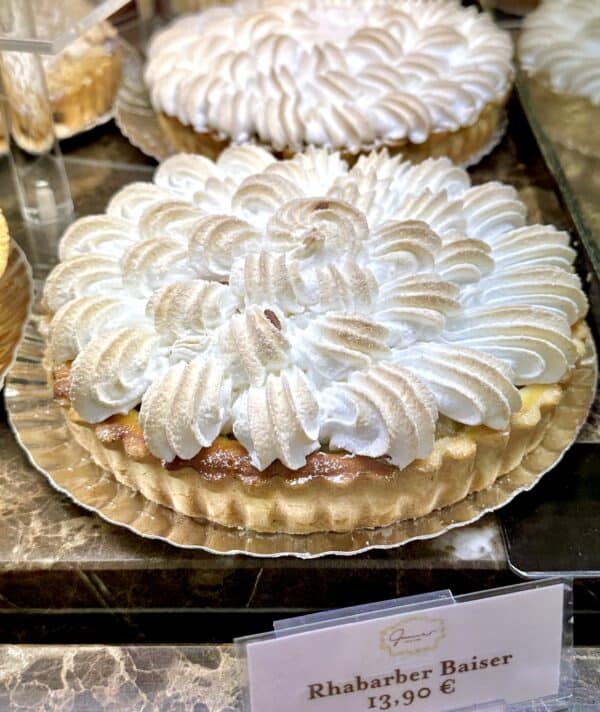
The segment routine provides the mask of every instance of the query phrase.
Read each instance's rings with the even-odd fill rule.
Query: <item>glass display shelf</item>
[[[15,187],[23,217],[30,222],[46,223],[67,218],[72,215],[73,205],[55,129],[55,114],[49,96],[46,76],[41,54],[57,54],[87,31],[124,6],[128,0],[73,0],[63,3],[52,0],[0,0],[0,77],[2,89],[0,139],[2,149],[8,152]]]
[[[0,513],[6,534],[0,542],[0,642],[49,643],[109,642],[114,643],[187,642],[225,642],[237,636],[266,630],[274,619],[324,608],[339,607],[445,588],[461,593],[514,583],[519,579],[508,565],[498,514],[491,514],[469,527],[453,530],[433,540],[413,542],[401,548],[340,558],[330,557],[305,561],[297,559],[258,559],[239,556],[219,556],[172,547],[164,543],[148,540],[108,523],[77,506],[51,488],[43,476],[31,467],[12,436],[4,417],[0,415]],[[118,132],[112,124],[62,143],[76,216],[102,212],[113,193],[128,182],[150,179],[156,162],[141,155]],[[475,183],[498,179],[513,184],[528,207],[531,221],[550,222],[569,229],[570,221],[558,201],[554,186],[516,102],[510,106],[509,132],[497,149],[470,172]],[[0,159],[0,205],[7,216],[14,239],[22,246],[31,262],[38,290],[57,258],[57,244],[64,225],[38,226],[25,223],[19,215],[17,200],[7,179],[7,159]],[[597,592],[590,580],[581,596],[590,601]]]
[[[564,576],[600,578],[600,489],[598,485],[598,443],[578,443],[572,447],[554,470],[546,475],[534,490],[521,496],[504,509],[501,516],[507,543],[508,565],[520,576],[527,578],[552,576],[558,574]]]
[[[596,274],[600,275],[600,157],[587,149],[585,138],[581,136],[581,145],[578,149],[572,130],[573,125],[577,126],[581,113],[596,111],[600,115],[600,109],[586,106],[586,101],[574,107],[567,122],[571,124],[569,132],[563,131],[565,118],[559,118],[556,104],[557,96],[547,91],[520,71],[517,73],[516,86],[520,99],[549,170],[555,178],[563,200],[586,250]],[[587,120],[581,124],[590,124]],[[595,132],[599,129],[596,123]]]
[[[55,0],[5,0],[0,0],[0,50],[32,52],[40,54],[56,54],[96,24],[114,14],[129,2],[129,0],[71,0],[60,2]],[[32,10],[33,23],[28,22],[21,8],[29,2]]]

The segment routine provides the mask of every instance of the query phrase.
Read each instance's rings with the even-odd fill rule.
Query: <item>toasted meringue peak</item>
[[[211,215],[198,222],[189,238],[189,258],[198,276],[209,279],[227,279],[235,258],[248,252],[259,248],[261,241],[261,235],[251,224],[244,220],[228,215]]]
[[[71,372],[70,399],[77,413],[88,422],[97,423],[116,413],[126,413],[140,403],[143,395],[155,379],[166,369],[168,364],[166,350],[160,346],[157,336],[151,329],[125,328],[96,336],[79,353],[73,362]]]
[[[323,415],[320,436],[331,448],[361,453],[373,457],[387,456],[400,467],[404,467],[416,458],[427,456],[433,447],[437,409],[432,395],[422,381],[409,371],[391,364],[381,363],[365,371],[352,374],[347,383],[341,383],[328,388],[323,395]]]
[[[307,145],[358,152],[361,147],[406,140],[421,144],[434,132],[451,131],[473,124],[487,103],[500,100],[508,91],[512,78],[510,38],[485,15],[446,0],[423,3],[413,0],[368,0],[358,4],[350,0],[264,0],[243,0],[216,12],[215,8],[177,20],[156,35],[150,44],[145,77],[154,107],[199,131],[213,131],[237,144],[251,141],[271,146],[276,150],[300,150]]]
[[[155,331],[171,340],[180,338],[186,334],[212,331],[232,316],[238,307],[238,302],[227,285],[203,280],[191,280],[172,283],[153,293],[147,304],[146,313],[153,320]]]
[[[66,231],[62,237],[60,244],[59,257],[61,262],[81,255],[92,254],[105,255],[109,257],[119,256],[138,239],[138,235],[132,230],[129,222],[120,218],[103,215],[91,215],[76,220]]]
[[[198,191],[203,190],[209,178],[220,176],[216,163],[203,156],[192,154],[177,154],[164,160],[155,172],[154,179],[156,185],[180,196],[189,202]]]
[[[223,366],[214,359],[199,356],[187,363],[180,362],[172,366],[160,377],[153,382],[143,396],[140,412],[140,423],[145,433],[150,451],[157,457],[168,462],[177,457],[184,459],[193,457],[203,447],[209,446],[221,432],[226,422],[230,419],[231,399],[231,379],[227,377]]]
[[[192,278],[194,274],[187,256],[187,250],[179,241],[167,238],[162,239],[152,238],[135,243],[131,248],[124,253],[121,266],[123,277],[123,281],[130,294],[140,297],[150,297],[154,291],[171,282],[187,277]]]
[[[124,327],[142,325],[145,321],[142,301],[124,300],[118,297],[102,296],[86,296],[67,301],[54,315],[48,331],[49,354],[52,364],[57,367],[74,359],[81,350],[95,337],[103,333]]]
[[[456,421],[470,425],[483,424],[495,429],[502,429],[507,427],[511,413],[519,409],[521,404],[519,393],[511,382],[511,372],[502,361],[473,349],[451,345],[430,343],[425,347],[418,344],[394,355],[397,363],[417,375],[434,395],[439,411]]]
[[[88,254],[84,254],[61,262],[49,275],[44,286],[44,303],[50,312],[55,312],[62,306],[68,302],[79,297],[106,294],[117,293],[122,289],[123,277],[121,270],[117,261],[107,256]]]
[[[188,236],[204,215],[203,211],[191,206],[187,202],[178,200],[170,200],[151,205],[140,214],[139,227],[139,232],[142,239],[153,239],[167,236],[186,244]]]
[[[173,200],[173,196],[170,192],[159,187],[151,183],[143,182],[135,182],[126,186],[116,193],[110,201],[107,207],[106,212],[108,216],[122,219],[137,225],[143,212],[149,207],[163,201],[169,201]]]
[[[466,310],[462,315],[455,317],[448,322],[445,337],[452,342],[457,342],[491,355],[506,362],[513,372],[513,382],[519,385],[538,383],[553,383],[560,380],[569,367],[574,364],[577,354],[568,321],[560,314],[543,307],[532,308],[523,306],[495,307],[485,306]]]
[[[109,203],[109,215],[81,219],[68,229],[61,245],[62,261],[47,279],[43,301],[53,317],[49,330],[49,360],[56,366],[73,359],[72,402],[83,418],[93,423],[141,404],[140,419],[149,451],[162,460],[190,458],[221,434],[235,433],[257,468],[264,469],[277,459],[292,470],[303,466],[308,455],[322,446],[387,460],[401,467],[432,452],[437,412],[459,423],[504,429],[521,402],[516,385],[559,382],[576,361],[577,351],[570,327],[584,317],[588,305],[572,266],[574,255],[566,234],[548,226],[524,226],[525,210],[513,189],[496,182],[471,188],[467,172],[440,158],[414,166],[384,151],[361,158],[350,171],[339,155],[314,148],[287,161],[276,161],[263,149],[249,146],[226,149],[217,162],[186,155],[171,158],[156,171],[156,185],[137,183],[124,189]],[[363,32],[353,45],[359,54],[388,52],[391,43]],[[427,74],[438,59],[414,63],[415,71]],[[332,51],[327,61],[345,62]]]
[[[266,230],[269,241],[277,251],[289,251],[291,258],[310,264],[317,264],[330,261],[343,256],[354,256],[359,252],[369,232],[367,221],[361,212],[345,201],[326,198],[302,198],[289,201],[278,209],[268,223]]]
[[[290,469],[298,469],[305,464],[307,455],[320,447],[318,439],[318,420],[319,408],[316,396],[306,376],[296,367],[278,375],[270,374],[262,387],[252,387],[240,396],[234,406],[233,432],[237,438],[246,448],[251,455],[252,464],[260,470],[264,469],[275,460],[279,460]]]
[[[275,313],[269,310],[263,310],[255,305],[238,314],[234,314],[218,331],[219,352],[233,374],[235,385],[241,384],[260,385],[264,382],[268,373],[273,370],[278,370],[287,363],[289,356],[289,345],[281,329],[281,322]]]
[[[282,312],[297,313],[304,311],[307,306],[315,304],[319,297],[320,286],[313,280],[313,284],[309,284],[303,276],[300,264],[285,254],[276,255],[264,251],[248,254],[233,264],[229,280],[232,292],[247,304],[256,304],[266,307],[278,307]]]

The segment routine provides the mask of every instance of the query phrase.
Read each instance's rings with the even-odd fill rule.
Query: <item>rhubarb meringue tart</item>
[[[358,3],[353,0],[243,0],[231,6],[212,8],[177,19],[151,39],[145,76],[151,100],[165,134],[178,151],[198,152],[214,159],[226,145],[252,143],[264,146],[280,157],[289,157],[311,145],[340,151],[350,163],[360,154],[385,146],[414,160],[445,155],[460,163],[475,160],[496,140],[513,77],[511,39],[487,15],[462,7],[457,0],[368,0]]]
[[[227,148],[215,163],[198,155],[177,154],[159,166],[151,183],[129,184],[113,197],[104,214],[78,219],[61,238],[59,263],[46,282],[43,301],[48,314],[46,368],[74,436],[100,466],[149,499],[189,516],[265,532],[349,531],[422,516],[486,488],[517,465],[540,442],[584,352],[586,300],[572,265],[575,254],[567,234],[547,225],[526,225],[526,210],[512,187],[494,182],[472,187],[467,173],[446,159],[430,159],[415,165],[382,151],[361,157],[351,169],[338,154],[315,148],[287,160],[277,160],[264,149],[248,146]]]

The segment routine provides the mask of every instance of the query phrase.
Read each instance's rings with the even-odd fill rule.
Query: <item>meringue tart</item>
[[[72,434],[102,468],[152,501],[222,525],[271,532],[349,531],[422,516],[488,487],[512,469],[541,442],[585,352],[587,302],[572,266],[575,255],[567,234],[547,225],[526,225],[526,210],[512,187],[495,182],[472,186],[467,172],[443,157],[413,164],[382,151],[359,158],[352,168],[337,154],[314,148],[283,161],[259,147],[226,148],[215,163],[200,155],[176,155],[159,166],[152,182],[127,185],[111,199],[105,214],[80,218],[61,237],[59,263],[44,287],[47,343],[45,365]]]
[[[518,47],[521,66],[529,78],[529,88],[535,100],[538,112],[543,118],[543,126],[552,139],[571,149],[595,156],[600,156],[600,136],[597,128],[600,117],[600,53],[599,49],[600,25],[600,4],[595,0],[546,0],[524,20]]]
[[[266,0],[256,3],[241,2],[179,18],[156,34],[149,46],[145,80],[162,129],[176,150],[200,153],[214,159],[226,145],[252,143],[263,146],[281,158],[289,158],[309,145],[339,150],[350,163],[360,154],[384,147],[414,160],[445,155],[460,163],[475,160],[496,140],[513,77],[511,39],[486,15],[452,0],[368,0],[359,4],[350,0]]]

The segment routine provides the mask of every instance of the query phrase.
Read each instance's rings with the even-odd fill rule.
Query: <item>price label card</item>
[[[510,705],[559,693],[563,631],[564,585],[555,584],[439,606],[415,612],[393,614],[357,621],[334,621],[319,628],[293,632],[281,637],[246,642],[250,706],[253,712],[364,712],[408,709],[417,712],[441,712],[501,700]]]

